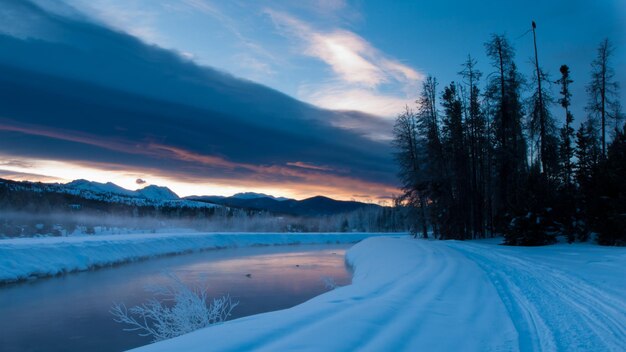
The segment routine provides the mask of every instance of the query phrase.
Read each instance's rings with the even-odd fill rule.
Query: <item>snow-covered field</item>
[[[251,350],[274,351],[299,350],[338,351],[626,351],[626,249],[601,247],[587,244],[564,244],[535,248],[517,248],[497,246],[497,241],[460,242],[450,241],[431,241],[383,237],[367,239],[349,250],[347,260],[355,269],[353,284],[326,293],[291,309],[242,318],[204,329],[176,338],[140,348],[136,351],[246,351]]]
[[[368,237],[391,235],[386,233],[326,233],[322,234],[310,233],[286,233],[282,234],[250,233],[177,233],[110,235],[65,237],[50,237],[7,239],[0,240],[0,283],[54,275],[66,272],[87,270],[92,268],[122,263],[162,255],[175,254],[208,249],[253,246],[258,245],[318,244],[329,243],[354,243]]]

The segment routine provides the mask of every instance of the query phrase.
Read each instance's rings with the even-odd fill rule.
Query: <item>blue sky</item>
[[[506,33],[517,49],[517,60],[522,73],[531,74],[532,36],[528,31],[532,19],[538,23],[540,63],[556,80],[560,64],[569,64],[574,80],[574,110],[577,116],[584,114],[584,88],[589,75],[589,66],[599,42],[607,36],[617,45],[614,61],[615,68],[626,66],[626,38],[626,2],[619,0],[587,1],[488,1],[473,2],[453,0],[431,1],[358,1],[336,0],[299,1],[135,0],[64,0],[70,4],[101,21],[157,45],[177,50],[202,65],[208,65],[269,86],[303,101],[330,109],[355,109],[393,118],[406,102],[411,104],[418,92],[419,80],[426,74],[434,74],[443,84],[456,79],[460,63],[470,54],[478,59],[484,72],[491,72],[484,54],[483,44],[492,33]],[[619,80],[625,82],[625,70],[618,70]]]
[[[541,66],[555,78],[561,63],[570,65],[573,79],[573,113],[580,122],[584,117],[585,87],[598,42],[608,36],[617,47],[613,59],[617,80],[626,87],[626,2],[618,0],[592,1],[483,1],[478,5],[463,1],[350,1],[328,0],[294,1],[138,0],[4,0],[0,5],[0,109],[0,178],[67,182],[78,177],[101,182],[112,181],[133,190],[138,178],[169,187],[181,195],[202,194],[230,195],[237,192],[255,191],[300,199],[319,194],[341,199],[386,201],[398,191],[390,139],[393,120],[406,104],[412,105],[426,74],[436,75],[442,85],[457,79],[461,64],[470,53],[486,76],[492,72],[484,53],[484,43],[492,33],[506,33],[517,50],[517,65],[525,76],[531,75],[532,37],[529,32],[531,20],[537,21]],[[555,116],[561,116],[558,107],[554,107]]]

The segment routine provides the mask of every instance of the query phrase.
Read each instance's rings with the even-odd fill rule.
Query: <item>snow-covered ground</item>
[[[589,244],[559,245],[531,248],[497,246],[495,241],[458,242],[454,241],[429,241],[382,237],[368,239],[356,245],[347,252],[347,261],[355,268],[353,284],[336,289],[290,309],[237,319],[172,339],[137,349],[142,352],[167,351],[276,351],[299,350],[336,351],[626,351],[626,249],[601,247]]]
[[[59,237],[51,237],[4,239],[0,240],[0,283],[53,275],[66,272],[87,270],[91,268],[110,265],[162,255],[174,254],[208,249],[262,245],[315,244],[332,243],[354,243],[368,237],[391,235],[384,233],[326,233],[322,234],[310,233],[285,233],[281,234],[271,233],[186,233],[177,232],[169,233]]]

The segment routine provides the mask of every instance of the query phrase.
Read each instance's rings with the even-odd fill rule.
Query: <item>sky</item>
[[[321,0],[304,1],[130,0],[3,0],[0,9],[0,177],[63,182],[78,178],[114,183],[133,189],[149,184],[166,185],[180,195],[203,194],[227,195],[248,190],[301,199],[319,194],[335,198],[382,202],[398,192],[390,142],[393,119],[406,105],[413,106],[422,80],[431,73],[443,84],[459,79],[460,65],[471,53],[486,76],[492,72],[482,44],[494,33],[506,33],[517,51],[516,61],[523,74],[532,74],[532,20],[536,20],[540,65],[556,80],[560,64],[569,64],[573,79],[573,112],[578,121],[585,119],[585,87],[598,43],[607,36],[616,46],[613,59],[617,81],[626,86],[626,2],[618,0],[590,1],[429,1],[363,1]]]

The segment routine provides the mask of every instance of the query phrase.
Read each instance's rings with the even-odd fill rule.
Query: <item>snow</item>
[[[346,261],[355,268],[352,285],[337,288],[293,308],[233,320],[172,339],[135,349],[142,352],[177,351],[281,351],[285,350],[372,351],[529,351],[533,350],[602,351],[626,351],[626,314],[624,269],[626,265],[626,249],[601,247],[589,244],[559,245],[529,248],[497,246],[495,241],[458,242],[454,241],[426,241],[407,238],[376,237],[363,240],[348,251]]]
[[[136,193],[148,199],[155,200],[178,200],[179,198],[177,194],[176,194],[168,188],[161,186],[151,185],[144,188],[136,190]]]
[[[163,186],[151,185],[135,191],[129,190],[119,186],[111,182],[102,183],[80,179],[65,184],[65,187],[71,189],[105,195],[119,195],[129,197],[145,198],[150,200],[161,201],[177,200],[180,198],[175,193],[168,188]]]
[[[6,239],[0,240],[0,283],[17,281],[29,278],[51,276],[66,272],[87,270],[91,268],[105,266],[157,256],[181,253],[208,249],[262,245],[311,244],[322,243],[354,243],[368,237],[390,235],[382,233],[343,233],[331,234],[297,233],[273,234],[267,233],[198,233],[194,232],[180,233],[164,233],[111,235],[67,237],[49,237]]]
[[[109,193],[132,197],[137,196],[136,192],[131,191],[121,187],[111,182],[101,183],[93,181],[89,181],[84,179],[78,179],[65,184],[67,188],[83,191],[87,191],[97,193],[105,194]]]
[[[166,187],[154,186],[150,186],[134,191],[128,190],[121,187],[110,182],[106,183],[100,183],[81,179],[70,182],[66,184],[50,183],[51,184],[41,183],[23,182],[10,184],[9,188],[13,190],[37,192],[51,192],[69,194],[82,197],[86,199],[97,200],[112,203],[119,203],[127,205],[184,208],[224,208],[220,205],[185,199],[181,199],[173,192]],[[0,179],[0,184],[5,183]]]

